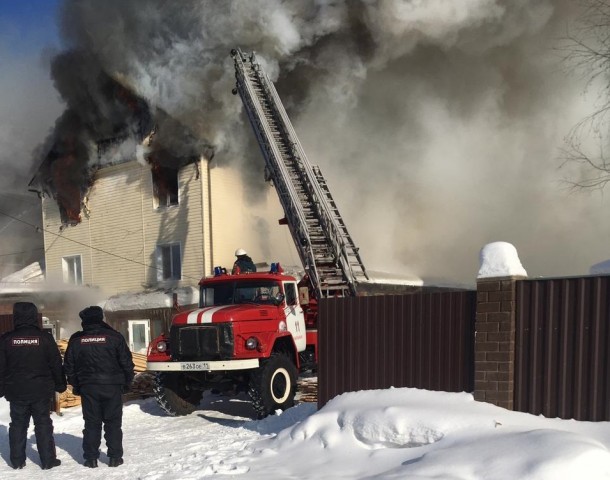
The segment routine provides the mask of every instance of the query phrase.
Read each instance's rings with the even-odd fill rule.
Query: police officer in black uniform
[[[30,418],[34,420],[36,441],[42,469],[50,469],[60,465],[61,461],[57,459],[53,433],[53,425],[50,415],[51,401],[55,391],[60,393],[66,390],[66,379],[63,372],[60,352],[53,337],[38,326],[38,311],[36,306],[29,302],[16,302],[13,307],[13,316],[14,330],[4,334],[0,339],[0,397],[5,396],[9,402],[11,422],[9,428],[10,462],[13,469],[22,469],[26,463],[26,441]]]
[[[85,424],[83,432],[83,450],[86,467],[93,468],[98,467],[99,449],[101,442],[101,432],[103,423],[110,468],[123,464],[122,429],[122,393],[128,393],[134,374],[134,366],[131,353],[123,336],[103,321],[103,310],[97,306],[86,307],[79,313],[82,323],[83,330],[71,335],[64,359],[64,364],[68,381],[73,387],[74,393],[81,396],[83,417]]]

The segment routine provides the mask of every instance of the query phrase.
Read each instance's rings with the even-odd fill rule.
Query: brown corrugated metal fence
[[[473,391],[474,362],[473,355],[476,291],[421,293],[405,295],[371,296],[323,299],[320,303],[319,318],[318,407],[322,406],[338,394],[366,389],[382,389],[392,387],[411,387],[442,391]]]
[[[515,410],[552,417],[570,418],[593,421],[610,420],[610,277],[594,277],[532,280],[517,281],[515,353]]]

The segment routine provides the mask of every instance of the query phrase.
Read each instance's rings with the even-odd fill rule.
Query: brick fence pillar
[[[483,401],[511,410],[513,409],[514,399],[515,326],[515,310],[516,280],[524,277],[517,277],[486,278],[477,280],[477,306],[475,328],[475,381],[474,400]]]

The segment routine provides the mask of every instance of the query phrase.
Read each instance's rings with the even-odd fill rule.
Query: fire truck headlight
[[[251,350],[253,350],[257,348],[259,344],[259,342],[257,338],[255,337],[249,337],[246,341],[245,345],[246,349]]]
[[[279,322],[278,328],[279,332],[285,332],[287,330],[287,326],[286,322],[282,320],[282,321]]]
[[[164,341],[159,341],[156,346],[157,350],[157,351],[162,353],[166,351],[167,349],[167,343]]]

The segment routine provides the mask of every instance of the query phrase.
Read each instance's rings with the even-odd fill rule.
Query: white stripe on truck
[[[214,307],[209,307],[202,309],[195,310],[188,315],[186,324],[211,323],[212,323],[212,318],[214,313],[222,309],[229,307],[229,305],[222,306]]]

